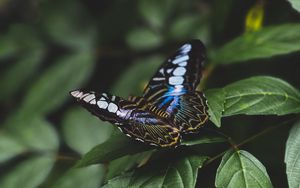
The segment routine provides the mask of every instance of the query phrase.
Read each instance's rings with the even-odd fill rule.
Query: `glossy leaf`
[[[76,164],[76,167],[82,167],[87,166],[92,164],[108,162],[118,158],[126,155],[130,155],[153,149],[151,148],[153,147],[148,147],[147,145],[134,141],[131,139],[125,136],[125,135],[120,134],[116,136],[115,136],[103,143],[98,145],[91,149],[88,153],[84,155],[80,161]]]
[[[133,172],[128,172],[121,176],[116,177],[110,180],[108,180],[108,182],[100,188],[124,188],[129,186],[130,180],[133,174]]]
[[[284,24],[286,25],[272,26],[266,27],[257,32],[247,33],[234,39],[217,51],[215,56],[212,61],[217,64],[226,64],[242,62],[255,59],[262,58],[268,58],[273,56],[286,54],[298,51],[300,51],[300,44],[299,46],[300,38],[300,24]]]
[[[299,151],[300,145],[300,122],[297,122],[290,131],[289,137],[286,144],[285,159],[286,166],[286,170],[288,181],[289,187],[292,188],[298,188],[300,184],[300,155]]]
[[[219,125],[220,118],[225,116],[230,116],[239,114],[254,115],[283,115],[295,113],[300,113],[300,92],[292,86],[286,82],[280,79],[272,77],[264,76],[257,76],[235,82],[221,89],[207,91],[206,95],[208,99],[208,103],[210,108],[213,121],[217,123],[216,125]],[[224,103],[224,109],[219,105]],[[225,93],[225,99],[224,96],[224,91]]]
[[[92,148],[97,145],[102,143],[109,138],[111,133],[112,127],[109,123],[101,121],[97,117],[93,116],[85,110],[81,108],[78,108],[71,110],[67,113],[63,122],[63,131],[65,140],[68,145],[73,149],[79,153],[83,154],[87,152]]]
[[[106,176],[106,180],[109,180],[124,172],[129,170],[138,165],[143,160],[148,156],[151,156],[152,151],[146,151],[146,152],[134,154],[135,155],[127,155],[120,158],[114,160],[109,163],[108,170]]]
[[[172,187],[176,188],[179,187],[190,188],[194,188],[196,183],[198,173],[198,169],[202,167],[203,163],[207,160],[207,157],[201,156],[187,156],[183,157],[179,157],[178,159],[170,159],[158,161],[155,161],[155,163],[151,163],[139,169],[135,170],[130,180],[129,187],[158,187],[156,188],[165,187]]]
[[[80,188],[99,188],[100,185],[104,175],[104,171],[105,171],[102,165],[95,165],[83,168],[72,169],[60,178],[59,179],[52,187],[55,188],[75,188],[73,187]]]
[[[207,103],[209,108],[208,110],[210,118],[210,119],[216,126],[220,127],[221,125],[221,120],[222,114],[224,111],[225,93],[223,89],[212,89],[207,91],[206,90],[205,94],[207,98]]]
[[[255,158],[255,157],[246,151],[241,150],[239,151],[229,150],[223,157],[221,163],[218,168],[216,176],[215,185],[217,187],[226,187],[230,188],[241,187],[254,187],[269,188],[273,187],[269,177],[265,168],[262,163]]]
[[[27,160],[23,162],[14,168],[7,172],[5,174],[0,180],[0,187],[7,188],[28,188],[37,187],[42,183],[49,173],[54,163],[54,158],[51,156],[41,156],[39,157],[34,157]]]
[[[300,11],[300,2],[297,0],[288,0],[294,9],[298,11],[299,13]]]
[[[39,78],[37,80],[29,90],[29,91],[25,96],[24,102],[21,108],[21,112],[28,116],[48,113],[52,111],[56,108],[63,104],[63,101],[69,97],[69,91],[74,90],[74,88],[79,87],[82,83],[88,79],[91,74],[93,68],[94,62],[93,58],[90,53],[83,52],[81,53],[73,54],[68,56],[61,59],[55,64],[51,67]]]

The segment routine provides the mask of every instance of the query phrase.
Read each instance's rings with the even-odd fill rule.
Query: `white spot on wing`
[[[80,92],[78,90],[74,90],[76,91],[72,91],[70,94],[74,97],[78,97],[77,96]]]
[[[191,45],[190,44],[187,44],[183,45],[180,49],[182,53],[188,53],[191,49]]]
[[[164,69],[162,68],[158,71],[162,74],[164,74]]]
[[[102,109],[106,109],[108,105],[109,104],[105,101],[98,101],[97,103],[98,107]]]
[[[90,94],[88,93],[86,93],[80,96],[77,96],[81,99],[82,99],[88,95]]]
[[[174,70],[173,74],[176,76],[181,76],[185,74],[186,70],[184,67],[178,67]]]
[[[179,85],[183,83],[184,79],[182,76],[173,76],[169,78],[169,84],[174,85]]]
[[[163,77],[155,77],[151,80],[158,81],[165,80],[165,78]]]
[[[177,65],[182,66],[186,66],[187,64],[186,60],[185,62],[180,63]]]
[[[120,110],[119,110],[116,112],[117,116],[121,117],[125,117],[127,115],[126,111]]]
[[[117,105],[113,103],[109,103],[108,110],[109,112],[116,113],[118,109],[118,106]]]
[[[101,97],[100,99],[101,101],[105,101],[107,100],[103,97]]]
[[[90,104],[94,104],[92,105],[96,104],[96,100],[94,98],[91,102],[90,100]]]
[[[86,96],[83,100],[86,102],[88,102],[95,98],[95,95],[94,94],[90,94]]]
[[[173,60],[172,62],[173,64],[177,64],[188,60],[189,58],[189,56],[187,55],[183,56],[182,56]]]
[[[167,73],[171,73],[173,69],[167,69]]]
[[[112,99],[110,100],[115,101],[116,96],[112,96]]]

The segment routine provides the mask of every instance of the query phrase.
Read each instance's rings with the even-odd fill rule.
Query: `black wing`
[[[203,63],[205,58],[205,48],[200,40],[193,40],[183,45],[171,56],[168,59],[158,70],[154,76],[151,79],[148,85],[144,91],[143,97],[148,101],[151,102],[159,100],[160,98],[164,96],[181,95],[189,92],[194,91],[199,83],[202,76],[201,72]]]
[[[137,103],[132,101],[128,101],[116,96],[111,95],[107,93],[98,94],[92,91],[75,90],[70,93],[80,104],[93,114],[102,120],[110,122],[118,126],[121,131],[128,136],[140,141],[148,143],[152,145],[163,147],[175,146],[180,143],[180,133],[178,129],[169,125],[159,117],[149,111],[145,110],[145,105],[143,101]]]
[[[155,106],[158,110],[155,111],[163,111],[167,113],[170,119],[173,119],[173,126],[177,127],[183,132],[195,132],[207,121],[208,117],[206,99],[203,94],[204,93],[194,91],[199,83],[202,76],[202,67],[205,57],[205,48],[201,41],[197,40],[194,40],[183,45],[160,67],[149,83],[144,92],[143,98],[152,106]]]

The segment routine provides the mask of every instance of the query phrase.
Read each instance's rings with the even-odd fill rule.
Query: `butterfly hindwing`
[[[208,109],[204,95],[202,92],[196,92],[187,94],[181,96],[179,101],[175,108],[174,109],[174,124],[180,126],[180,128],[183,133],[196,132],[197,132],[202,125],[207,121],[209,116],[208,113]]]
[[[152,112],[139,109],[137,109],[132,112],[132,118],[129,120],[128,125],[120,126],[121,130],[126,134],[136,139],[137,140],[149,143],[152,145],[161,146],[161,147],[174,146],[178,145],[180,142],[180,134],[179,130],[175,127],[173,127],[169,124],[164,119],[159,117]]]

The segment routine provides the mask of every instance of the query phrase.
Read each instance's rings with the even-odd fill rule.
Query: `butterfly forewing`
[[[108,121],[115,124],[119,124],[122,125],[127,118],[131,111],[130,107],[131,105],[133,109],[134,108],[134,104],[119,97],[111,95],[107,93],[102,93],[100,94],[92,91],[76,90],[69,93],[84,107],[93,114],[100,118],[101,120]],[[129,108],[124,108],[124,106],[126,106]]]
[[[201,78],[202,65],[205,58],[205,49],[203,44],[198,40],[194,40],[181,46],[159,69],[150,81],[144,92],[144,98],[150,104],[158,109],[158,111],[163,111],[168,114],[170,118],[173,118],[173,126],[177,127],[183,132],[193,132],[197,131],[199,127],[207,121],[208,117],[206,99],[202,93],[197,93],[195,90]]]
[[[155,101],[162,97],[170,95],[181,95],[195,90],[201,78],[202,64],[204,60],[205,56],[205,50],[204,46],[200,40],[194,40],[190,42],[183,45],[171,56],[167,60],[158,70],[154,76],[151,79],[148,85],[144,91],[143,97],[150,102]]]
[[[178,129],[167,124],[164,120],[152,113],[146,110],[147,108],[145,104],[141,98],[136,98],[132,101],[128,101],[116,96],[111,95],[107,93],[98,94],[92,91],[76,90],[69,93],[79,102],[79,103],[89,111],[104,121],[108,121],[118,126],[122,132],[128,136],[140,141],[149,143],[149,144],[163,147],[179,145],[180,141],[180,134]]]

